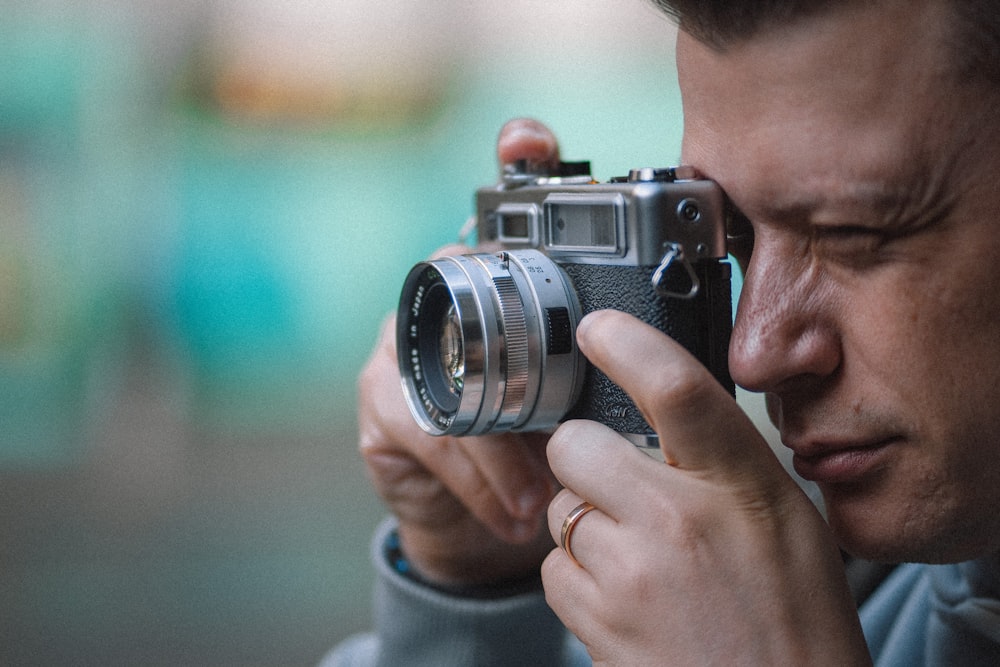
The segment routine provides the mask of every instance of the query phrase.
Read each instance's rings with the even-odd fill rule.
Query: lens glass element
[[[461,397],[465,376],[465,362],[461,324],[454,304],[452,302],[444,316],[441,325],[439,341],[440,362],[445,374],[451,393],[457,397]]]

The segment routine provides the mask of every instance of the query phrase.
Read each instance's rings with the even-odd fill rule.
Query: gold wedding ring
[[[560,546],[566,553],[572,562],[579,567],[582,567],[573,554],[571,548],[571,535],[578,521],[586,514],[596,508],[591,503],[584,501],[570,512],[565,519],[562,525],[560,539]]]

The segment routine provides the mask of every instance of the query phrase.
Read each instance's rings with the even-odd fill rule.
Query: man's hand
[[[579,344],[588,358],[628,392],[658,434],[666,464],[649,457],[611,431],[590,421],[564,423],[549,442],[548,455],[553,472],[565,486],[549,507],[549,528],[558,543],[564,518],[585,499],[597,507],[578,520],[570,546],[579,566],[560,549],[553,550],[542,569],[548,602],[600,664],[765,664],[769,665],[866,664],[868,655],[836,545],[820,515],[784,470],[754,426],[705,368],[669,337],[624,313],[605,311],[587,316],[579,328]]]

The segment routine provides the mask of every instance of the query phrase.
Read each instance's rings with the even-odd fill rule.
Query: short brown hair
[[[652,2],[675,20],[683,30],[705,44],[720,50],[736,42],[750,38],[768,28],[823,12],[843,7],[850,2],[866,2],[877,5],[880,0],[652,0]],[[964,79],[984,79],[1000,87],[1000,0],[940,0],[952,8],[955,16],[952,39],[955,46],[956,73]]]
[[[713,48],[721,49],[730,44],[750,38],[772,26],[780,25],[839,5],[836,0],[654,0],[653,3],[674,19],[683,30]]]

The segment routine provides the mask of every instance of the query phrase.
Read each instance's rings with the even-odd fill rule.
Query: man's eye
[[[851,264],[867,265],[876,262],[888,240],[883,230],[870,227],[852,225],[815,227],[813,231],[813,248],[822,255],[835,260]]]
[[[840,225],[836,226],[821,226],[814,228],[814,237],[820,240],[828,240],[836,242],[843,241],[856,242],[860,241],[869,242],[877,241],[885,236],[884,231],[876,228],[857,225]]]

